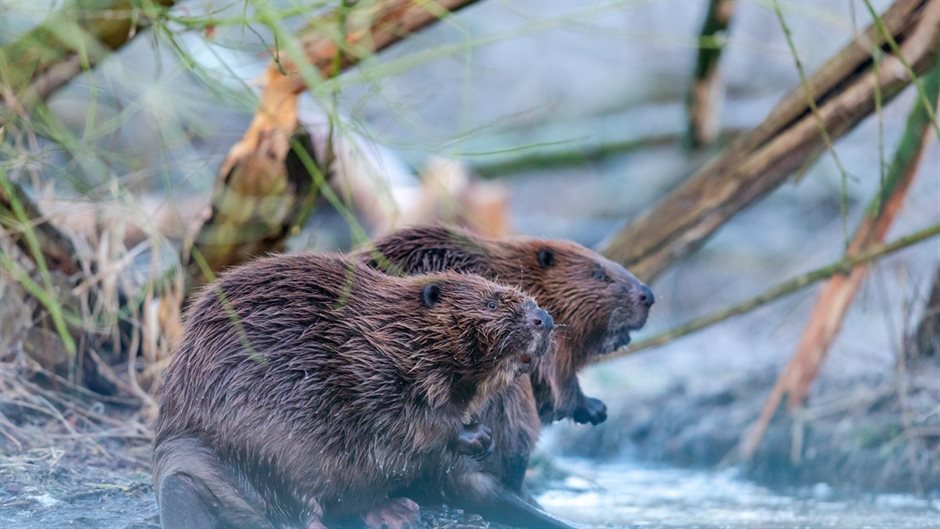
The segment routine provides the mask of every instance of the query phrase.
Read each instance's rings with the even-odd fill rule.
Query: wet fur
[[[498,394],[479,420],[493,430],[495,450],[492,455],[479,464],[463,458],[457,471],[447,472],[451,481],[464,479],[461,473],[469,473],[468,482],[452,486],[441,494],[466,507],[468,496],[484,498],[470,502],[486,501],[488,483],[471,492],[473,484],[492,480],[517,492],[522,492],[522,481],[530,453],[537,442],[540,424],[568,417],[575,418],[591,406],[604,410],[603,403],[582,394],[576,373],[595,356],[611,352],[629,341],[629,331],[643,327],[649,309],[638,300],[638,293],[647,287],[621,266],[578,244],[566,241],[523,238],[496,240],[483,238],[461,229],[436,225],[403,229],[381,238],[358,252],[359,259],[392,275],[425,273],[447,270],[481,275],[498,282],[518,287],[530,294],[555,320],[554,352],[538,362],[530,377],[521,377],[512,385]],[[438,484],[429,479],[414,487],[436,489]]]
[[[428,470],[463,460],[446,448],[456,432],[472,417],[485,416],[491,396],[515,379],[520,352],[537,356],[547,348],[547,337],[539,337],[528,327],[534,302],[520,291],[473,276],[450,273],[401,278],[389,277],[345,257],[298,254],[260,259],[223,274],[217,284],[207,287],[188,312],[184,338],[166,374],[155,438],[154,478],[162,516],[173,517],[179,508],[191,508],[181,491],[200,496],[202,509],[221,527],[263,527],[290,523],[322,528],[322,518],[363,514],[384,502],[389,494]],[[487,305],[492,299],[498,302],[495,310]]]

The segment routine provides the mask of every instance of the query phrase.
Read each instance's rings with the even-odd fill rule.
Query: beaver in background
[[[504,490],[524,495],[522,484],[530,453],[537,441],[540,425],[568,417],[579,423],[597,424],[606,420],[606,407],[600,400],[583,395],[576,373],[596,356],[611,352],[629,343],[631,332],[644,326],[654,299],[652,291],[623,267],[578,244],[566,241],[531,238],[488,239],[458,228],[433,225],[403,229],[380,238],[356,253],[362,262],[391,274],[418,274],[447,270],[480,275],[496,281],[518,287],[529,294],[553,316],[558,327],[553,354],[538,362],[530,377],[522,377],[498,395],[482,414],[481,421],[492,429],[495,445],[494,453],[480,463],[463,459],[460,470],[447,472],[444,477],[449,483],[442,491],[437,482],[440,476],[428,476],[413,485],[413,492],[429,493],[428,501],[442,500],[507,523],[526,523],[533,511]]]
[[[339,255],[321,256],[307,253],[263,258],[229,271],[204,290],[188,312],[184,337],[166,374],[155,438],[154,478],[163,528],[261,528],[291,526],[322,529],[324,519],[360,516],[371,509],[381,517],[364,520],[372,526],[408,527],[417,521],[417,505],[403,498],[389,498],[389,492],[413,480],[428,464],[457,459],[457,454],[484,453],[489,445],[486,430],[472,423],[493,395],[515,379],[549,348],[553,319],[523,292],[470,275],[446,273],[417,277],[393,278]]]

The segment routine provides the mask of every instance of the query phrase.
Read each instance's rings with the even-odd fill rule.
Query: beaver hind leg
[[[200,489],[190,476],[179,474],[170,475],[160,483],[158,494],[160,501],[160,520],[162,529],[230,529],[216,515],[211,505],[206,502]]]
[[[235,479],[231,468],[222,461],[200,439],[185,437],[161,443],[155,448],[154,469],[155,485],[162,529],[269,529],[273,526],[266,516],[259,496],[250,486]]]

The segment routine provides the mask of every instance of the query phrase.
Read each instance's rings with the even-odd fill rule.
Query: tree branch
[[[157,14],[173,5],[176,0],[108,0],[95,3],[93,8],[85,7],[86,3],[71,3],[15,42],[0,49],[0,97],[7,106],[13,106],[22,111],[27,110],[36,102],[44,99],[84,70],[90,68],[135,37]]]
[[[940,49],[940,0],[898,0],[882,15],[883,33],[874,24],[806,81],[811,93],[799,86],[781,101],[760,125],[733,143],[728,150],[656,205],[611,237],[602,251],[607,256],[622,263],[644,280],[651,281],[670,264],[698,248],[728,219],[784,182],[788,175],[817,157],[825,149],[819,120],[825,125],[825,132],[833,140],[841,137],[874,111],[875,93],[879,91],[884,102],[889,101],[911,82],[905,63],[918,75],[931,66]],[[887,46],[886,35],[898,42],[902,58],[891,56],[875,63],[871,55],[873,48]],[[819,115],[814,116],[806,100],[811,97]]]
[[[830,279],[820,292],[793,357],[774,385],[756,422],[742,441],[741,455],[745,458],[752,458],[785,395],[788,401],[787,408],[791,412],[805,401],[812,383],[818,374],[830,345],[841,327],[843,319],[867,273],[867,266],[857,266],[851,273]],[[901,207],[907,191],[916,174],[930,134],[931,115],[917,100],[908,117],[907,124],[883,184],[869,206],[846,252],[848,256],[857,255],[882,240]],[[925,90],[929,99],[936,102],[940,87],[940,59],[925,79]]]
[[[658,347],[670,342],[731,318],[751,311],[778,299],[796,292],[817,282],[841,274],[849,274],[855,267],[886,256],[940,234],[940,224],[936,224],[897,239],[891,243],[878,245],[856,255],[845,257],[838,261],[795,277],[776,286],[755,297],[705,316],[700,317],[649,338],[637,342],[605,356],[597,357],[595,362],[602,362],[634,354],[642,350]]]
[[[45,266],[71,277],[82,270],[81,264],[77,258],[77,252],[71,240],[47,220],[38,207],[22,189],[19,185],[7,178],[5,173],[0,172],[0,225],[11,237],[16,245],[38,266]],[[32,237],[34,245],[29,242]],[[24,219],[29,225],[24,225]]]

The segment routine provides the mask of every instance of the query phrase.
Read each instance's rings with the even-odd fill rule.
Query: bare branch
[[[611,354],[596,358],[595,362],[602,362],[634,354],[642,350],[658,347],[675,340],[731,318],[748,312],[814,284],[818,281],[842,274],[850,273],[854,267],[886,256],[940,234],[940,223],[902,237],[890,243],[879,245],[857,255],[844,257],[843,259],[793,278],[778,285],[753,298],[707,315],[692,320],[675,328],[625,347]]]
[[[752,457],[760,443],[784,396],[788,399],[787,409],[791,412],[803,403],[825,359],[829,346],[840,330],[843,319],[867,273],[867,266],[858,266],[848,274],[830,279],[820,292],[796,351],[786,368],[776,382],[756,422],[742,442],[741,454],[745,458]],[[902,206],[906,193],[916,174],[930,135],[932,115],[917,101],[909,114],[907,124],[882,187],[872,201],[846,252],[848,256],[857,255],[881,241]],[[936,102],[940,87],[940,60],[938,60],[929,75],[925,77],[925,90],[931,100]]]
[[[725,153],[701,170],[663,200],[610,238],[602,252],[623,264],[645,280],[652,280],[670,264],[698,248],[728,219],[781,184],[795,170],[817,157],[825,148],[819,124],[807,105],[807,98],[812,97],[827,135],[834,140],[844,135],[875,110],[875,93],[879,90],[884,102],[889,101],[912,81],[904,62],[918,75],[931,66],[940,49],[940,0],[899,0],[882,15],[884,29],[899,45],[903,61],[896,56],[887,57],[876,64],[871,55],[873,48],[886,45],[884,35],[873,25],[806,81],[814,93],[808,94],[799,86],[781,101],[763,123],[733,143]]]
[[[36,101],[43,100],[82,71],[94,66],[101,60],[134,38],[157,13],[172,6],[176,0],[108,0],[94,3],[94,7],[86,7],[86,3],[68,5],[17,41],[0,49],[0,97],[7,106],[14,106],[21,111],[29,109]]]

